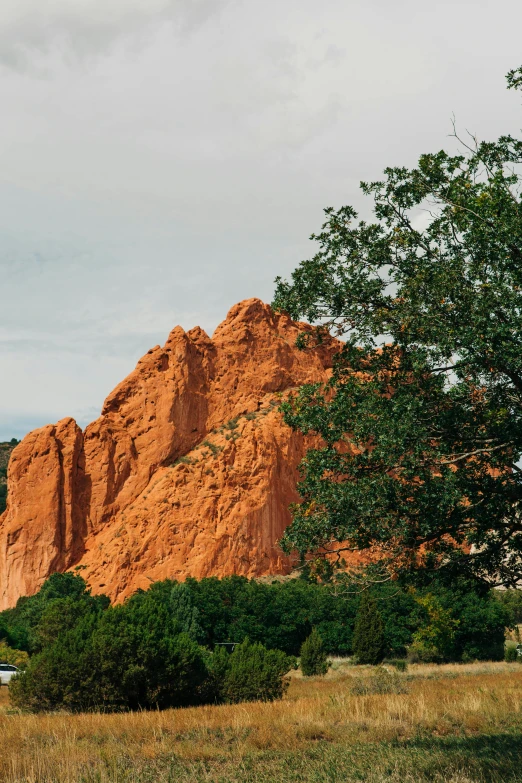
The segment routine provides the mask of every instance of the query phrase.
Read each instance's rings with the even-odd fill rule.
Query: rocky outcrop
[[[259,300],[251,299],[234,306],[210,339],[199,327],[186,332],[176,326],[163,347],[155,346],[138,363],[136,369],[106,398],[101,416],[82,432],[71,417],[30,433],[13,451],[8,470],[8,508],[0,520],[0,608],[12,606],[19,596],[34,593],[49,574],[79,565],[94,592],[105,592],[115,601],[159,579],[238,574],[253,576],[288,572],[290,565],[275,544],[290,520],[288,507],[296,498],[297,467],[307,446],[301,435],[291,431],[283,422],[277,408],[281,395],[306,382],[325,381],[337,343],[333,340],[312,351],[300,352],[294,345],[299,332],[311,328],[276,314]]]

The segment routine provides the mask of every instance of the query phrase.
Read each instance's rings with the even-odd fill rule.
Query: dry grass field
[[[207,783],[327,783],[359,781],[401,783],[496,783],[522,781],[522,665],[500,663],[438,666],[410,666],[407,673],[379,676],[369,667],[353,667],[336,660],[327,677],[304,679],[294,672],[286,698],[279,702],[204,707],[133,714],[55,714],[35,715],[19,714],[9,706],[7,688],[0,689],[0,780],[15,783]]]

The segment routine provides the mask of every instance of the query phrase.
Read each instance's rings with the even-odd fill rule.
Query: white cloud
[[[37,55],[77,57],[81,58],[108,52],[117,41],[128,39],[136,45],[144,45],[154,28],[163,23],[173,23],[178,31],[187,34],[205,22],[223,7],[225,0],[3,0],[0,6],[0,62],[11,67],[24,69],[42,64]]]
[[[519,64],[519,26],[504,23],[520,14],[515,0],[498,0],[493,14],[487,0],[455,0],[431,4],[410,0],[263,0],[35,0],[1,0],[0,17],[0,439],[18,434],[23,423],[79,412],[82,422],[150,346],[163,340],[176,323],[188,328],[199,323],[210,332],[235,301],[254,294],[270,301],[276,274],[286,274],[314,249],[306,238],[322,224],[322,207],[350,203],[368,212],[358,190],[359,179],[376,179],[385,165],[412,165],[420,153],[445,147],[453,111],[460,125],[488,138],[520,128],[520,98],[504,90],[503,73]]]

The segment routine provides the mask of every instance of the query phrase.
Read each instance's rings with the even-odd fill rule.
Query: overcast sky
[[[522,63],[522,7],[518,0],[429,2],[418,0],[131,0],[1,0],[0,17],[0,440],[22,436],[32,428],[72,414],[83,426],[98,415],[104,398],[151,346],[163,342],[174,325],[201,325],[210,333],[235,301],[254,295],[270,302],[276,274],[286,275],[315,249],[307,237],[322,224],[322,208],[350,203],[366,212],[357,186],[361,179],[376,179],[385,165],[413,165],[419,154],[450,146],[451,116],[455,113],[458,125],[488,139],[522,126],[521,95],[505,91],[504,73]]]

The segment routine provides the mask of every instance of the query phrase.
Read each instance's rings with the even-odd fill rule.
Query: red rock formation
[[[297,333],[310,327],[292,322],[287,316],[277,315],[259,300],[251,299],[234,306],[210,339],[198,326],[186,333],[177,326],[163,347],[152,348],[138,363],[136,369],[106,398],[101,416],[82,432],[71,418],[30,433],[14,451],[10,460],[8,508],[0,520],[0,608],[12,606],[19,596],[34,593],[50,573],[80,565],[94,592],[104,592],[117,601],[159,579],[229,575],[233,573],[255,576],[288,572],[290,565],[275,545],[289,521],[288,505],[296,499],[297,466],[306,448],[302,437],[285,426],[277,410],[278,394],[309,381],[325,381],[336,344],[333,340],[315,351],[301,352],[294,347]]]

